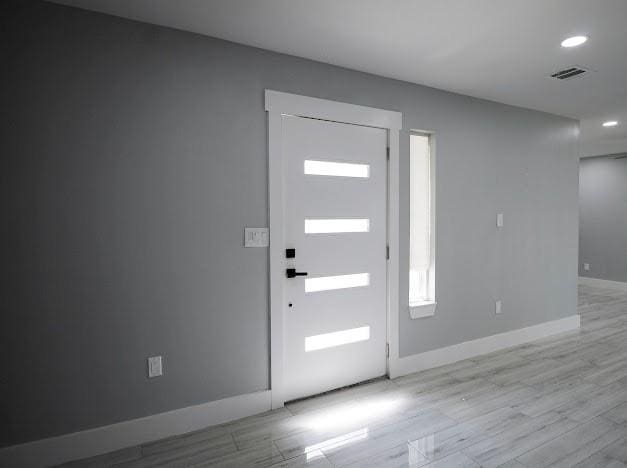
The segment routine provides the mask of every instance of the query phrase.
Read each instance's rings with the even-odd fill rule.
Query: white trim
[[[283,388],[283,366],[284,346],[283,342],[284,324],[284,288],[283,281],[285,265],[283,248],[285,244],[285,237],[284,214],[285,209],[284,196],[284,172],[283,157],[281,148],[282,134],[282,118],[279,112],[268,112],[269,179],[269,219],[270,241],[269,257],[270,317],[270,386],[272,394],[272,409],[279,408],[284,405]]]
[[[608,280],[594,278],[588,277],[579,277],[579,284],[594,287],[610,289],[618,290],[623,291],[627,291],[627,282],[620,282]]]
[[[399,212],[399,132],[402,127],[402,114],[398,112],[279,92],[271,90],[265,90],[265,108],[268,113],[269,190],[270,264],[270,352],[272,408],[282,407],[284,403],[284,319],[285,315],[284,284],[285,257],[284,259],[285,221],[284,169],[282,150],[282,115],[292,115],[386,129],[388,133],[388,143],[390,151],[388,186],[388,243],[391,254],[388,263],[387,306],[387,337],[389,345],[388,372],[392,373],[398,359],[398,318]]]
[[[158,439],[177,435],[242,418],[270,410],[271,404],[270,390],[232,397],[172,411],[92,429],[8,447],[0,449],[0,467],[25,468],[48,466],[93,456],[137,445]]]
[[[580,329],[580,315],[574,315],[565,318],[507,332],[486,337],[406,357],[400,358],[396,372],[389,377],[393,378],[449,364],[466,359],[501,350],[561,333]]]
[[[387,276],[388,280],[387,287],[387,329],[388,351],[387,373],[391,377],[396,370],[400,354],[399,327],[399,272],[400,250],[400,144],[399,130],[390,128],[388,134],[389,151],[388,176],[388,238],[389,254]]]
[[[400,130],[402,126],[402,113],[335,101],[285,93],[271,90],[265,90],[265,109],[269,114],[292,115],[353,124],[393,130]]]
[[[409,306],[410,316],[411,319],[416,319],[430,317],[434,316],[437,304],[437,302],[433,301],[424,301],[426,302],[414,303],[410,302]]]

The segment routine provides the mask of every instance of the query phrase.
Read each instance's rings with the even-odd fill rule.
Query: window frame
[[[416,135],[428,138],[429,153],[430,207],[430,263],[426,278],[427,298],[422,301],[411,301],[409,292],[411,287],[409,282],[410,272],[410,265],[408,261],[407,279],[408,277],[408,306],[411,318],[416,319],[434,316],[437,304],[436,297],[435,264],[436,266],[436,225],[435,221],[436,217],[436,140],[434,132],[419,130],[411,130],[409,133],[409,146],[410,182],[410,194],[411,192],[411,136]],[[410,228],[410,249],[412,241]],[[409,221],[411,227],[411,218]]]

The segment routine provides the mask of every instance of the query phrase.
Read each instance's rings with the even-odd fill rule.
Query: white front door
[[[387,131],[382,129],[283,115],[282,120],[282,150],[285,167],[285,249],[294,249],[294,257],[286,260],[288,269],[285,278],[285,401],[319,393],[386,374],[386,302],[387,274],[386,247],[387,165],[386,161]],[[293,253],[286,250],[287,258]]]

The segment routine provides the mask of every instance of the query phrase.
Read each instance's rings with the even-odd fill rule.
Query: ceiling
[[[57,0],[61,3],[194,32],[389,77],[492,100],[580,119],[582,123],[582,155],[589,155],[627,152],[627,0],[279,0]],[[593,72],[569,81],[558,81],[547,75],[573,65],[583,66]],[[591,39],[580,47],[569,49],[560,48],[560,41],[570,35],[588,35]],[[611,129],[601,127],[602,121],[619,120],[622,124]]]

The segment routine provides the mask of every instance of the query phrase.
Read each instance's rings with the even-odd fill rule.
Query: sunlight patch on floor
[[[325,410],[318,411],[311,415],[303,418],[301,425],[307,429],[318,431],[327,431],[345,428],[348,426],[355,426],[372,419],[386,416],[395,412],[401,407],[405,400],[404,398],[396,396],[394,397],[382,397],[375,399],[362,402],[348,402],[344,404],[337,405]]]

